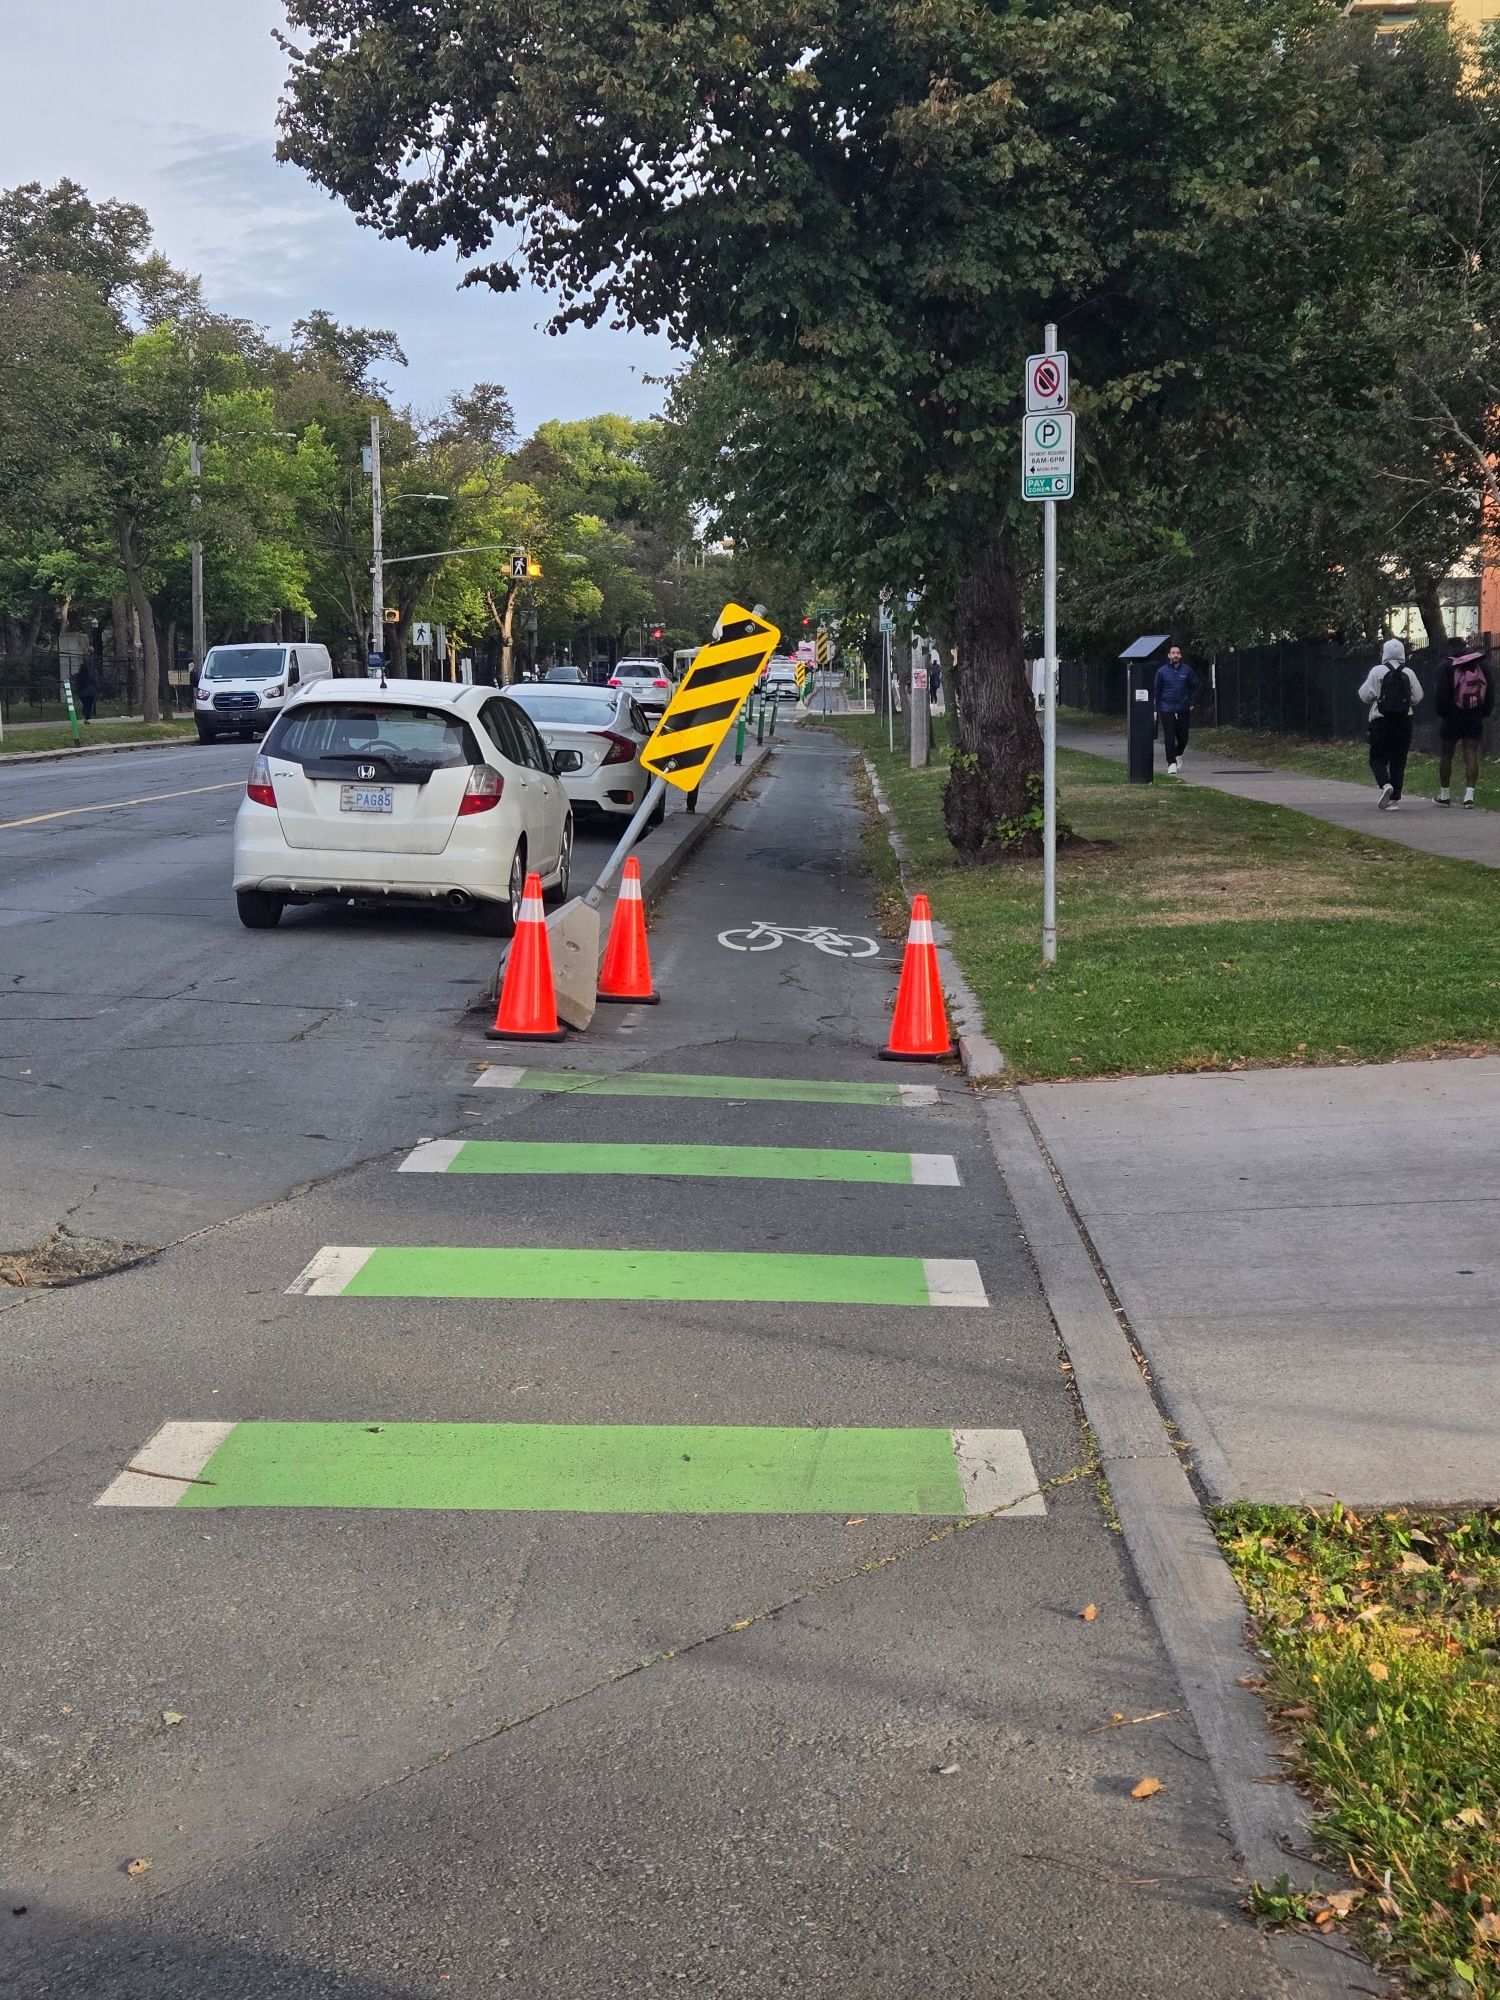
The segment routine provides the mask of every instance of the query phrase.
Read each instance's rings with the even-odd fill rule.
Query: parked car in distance
[[[761,685],[766,696],[771,699],[796,699],[798,693],[796,661],[786,656],[773,656],[766,668]]]
[[[577,666],[563,663],[549,668],[543,676],[544,683],[553,684],[578,684],[584,682],[586,677]]]
[[[538,871],[551,901],[567,894],[574,834],[573,819],[558,764],[523,708],[494,688],[464,684],[334,679],[298,694],[273,724],[255,760],[235,825],[233,882],[240,918],[249,929],[271,929],[287,904],[319,900],[444,905],[475,912],[492,932],[509,936],[518,917],[527,872]]]
[[[618,662],[609,681],[608,686],[626,688],[647,715],[654,720],[658,719],[670,700],[673,684],[665,666],[658,658],[624,658]]]
[[[211,647],[204,659],[195,687],[194,716],[199,740],[207,743],[222,735],[250,736],[267,730],[295,693],[334,676],[328,648],[307,642],[288,643],[252,643]]]
[[[582,760],[577,768],[563,771],[563,782],[576,817],[628,818],[636,809],[652,779],[640,762],[640,752],[653,727],[626,687],[519,685],[506,689],[507,696],[532,718],[550,752],[576,751]],[[664,813],[664,801],[648,823],[659,824]]]

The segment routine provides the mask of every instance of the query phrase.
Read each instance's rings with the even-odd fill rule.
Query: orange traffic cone
[[[928,898],[922,894],[915,896],[899,985],[890,1042],[879,1054],[883,1060],[938,1061],[955,1053],[948,1029]]]
[[[656,1005],[660,999],[652,984],[638,860],[633,856],[626,860],[598,985],[598,999],[602,1001]]]
[[[558,1020],[540,876],[534,872],[527,875],[515,934],[506,959],[495,1024],[485,1032],[488,1039],[559,1042],[566,1038]]]

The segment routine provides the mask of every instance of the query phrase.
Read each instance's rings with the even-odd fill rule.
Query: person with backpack
[[[1450,784],[1455,747],[1462,744],[1466,786],[1462,805],[1469,810],[1474,807],[1485,721],[1493,711],[1495,698],[1494,678],[1480,640],[1477,634],[1451,644],[1449,656],[1440,669],[1435,691],[1435,706],[1439,721],[1439,787],[1434,803],[1446,807],[1452,804]]]
[[[1169,648],[1167,659],[1157,669],[1153,682],[1153,703],[1160,726],[1169,775],[1178,775],[1188,741],[1192,708],[1197,698],[1198,680],[1194,671],[1184,658],[1180,647],[1174,645]]]
[[[1414,712],[1422,697],[1422,689],[1415,673],[1406,663],[1405,647],[1399,639],[1385,640],[1381,659],[1369,672],[1359,690],[1359,699],[1369,705],[1369,763],[1379,790],[1377,805],[1382,810],[1397,810],[1401,800],[1406,765],[1412,742]]]

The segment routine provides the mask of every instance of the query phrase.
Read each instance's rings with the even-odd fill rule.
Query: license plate
[[[341,787],[340,810],[344,812],[391,814],[393,810],[393,788],[389,786],[375,786],[345,783]]]

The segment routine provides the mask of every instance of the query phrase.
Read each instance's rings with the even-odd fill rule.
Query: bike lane
[[[64,1804],[40,1871],[73,1913],[52,1928],[36,1991],[155,1996],[185,1962],[235,1969],[235,1992],[620,1995],[675,1990],[909,1997],[951,1983],[980,1996],[1271,1996],[1282,1986],[1245,1921],[1210,1776],[1121,1548],[1104,1517],[1046,1313],[971,1095],[947,1069],[880,1065],[900,946],[854,960],[793,940],[754,954],[725,950],[719,932],[760,922],[875,937],[847,752],[806,731],[700,852],[651,937],[661,1007],[605,1009],[591,1034],[557,1049],[492,1049],[454,1131],[222,1233],[211,1268],[154,1267],[63,1305],[99,1449],[68,1461],[67,1484],[97,1499],[166,1422],[211,1429],[183,1504],[141,1506],[139,1490],[75,1517],[44,1596],[53,1605],[86,1587],[117,1677],[143,1680],[194,1720],[119,1758],[107,1831]],[[966,1500],[964,1437],[993,1473],[997,1435],[1021,1439],[1032,1484]],[[201,1328],[169,1376],[149,1365],[149,1329],[167,1308]],[[103,1865],[106,1852],[152,1853],[150,1918]],[[255,1299],[252,1339],[220,1334]]]

